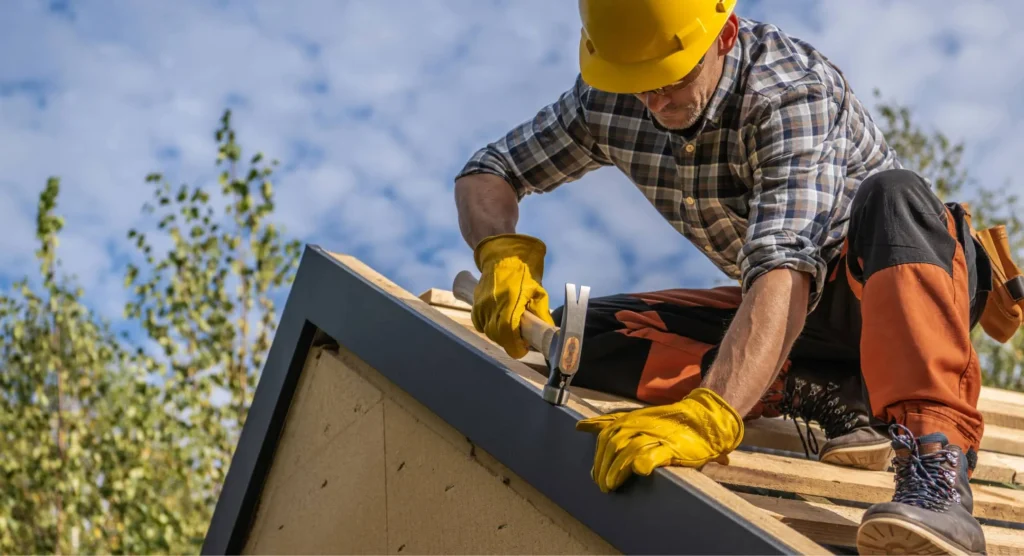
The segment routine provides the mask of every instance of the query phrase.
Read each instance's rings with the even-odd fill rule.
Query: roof
[[[575,431],[576,420],[613,410],[641,406],[636,402],[577,388],[566,407],[551,406],[540,395],[545,380],[543,359],[535,351],[519,362],[472,329],[468,307],[442,287],[414,296],[354,258],[307,245],[204,542],[203,554],[242,552],[282,436],[282,429],[310,352],[327,341],[344,347],[437,417],[618,551],[629,553],[749,553],[770,554],[839,551],[852,547],[860,516],[868,505],[891,497],[892,473],[835,467],[805,458],[794,423],[773,418],[748,422],[742,447],[730,456],[730,465],[709,464],[700,470],[675,467],[657,469],[649,478],[630,482],[612,494],[601,493],[589,476],[595,438]],[[988,424],[973,483],[976,515],[985,525],[990,554],[1024,552],[1024,398],[1024,394],[984,388],[980,406]]]

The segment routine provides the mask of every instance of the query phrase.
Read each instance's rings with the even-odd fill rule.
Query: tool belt
[[[959,203],[964,209],[964,215],[971,235],[982,248],[990,263],[992,284],[979,323],[987,334],[1000,343],[1006,343],[1024,324],[1024,274],[1012,259],[1005,225],[998,225],[977,231],[972,224],[969,208],[966,203]]]

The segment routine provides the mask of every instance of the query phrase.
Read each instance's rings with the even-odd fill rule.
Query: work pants
[[[941,430],[954,445],[977,451],[983,432],[983,419],[977,408],[981,382],[979,362],[968,333],[977,323],[991,287],[991,271],[987,257],[970,235],[960,204],[943,204],[918,175],[906,170],[890,170],[870,176],[860,186],[853,203],[848,233],[841,255],[830,263],[821,301],[809,315],[785,366],[862,373],[872,413],[882,421],[902,423],[918,436]],[[592,298],[589,303],[580,367],[572,384],[653,404],[678,402],[702,381],[741,299],[739,287],[721,287],[706,289],[678,289]],[[769,399],[765,399],[746,417],[775,416]],[[553,313],[557,323],[561,317],[560,307]],[[782,390],[778,383],[766,391]]]

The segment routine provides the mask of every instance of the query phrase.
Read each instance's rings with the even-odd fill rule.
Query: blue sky
[[[77,273],[91,304],[111,319],[119,318],[125,299],[120,277],[132,247],[123,239],[128,228],[145,223],[139,208],[151,193],[144,175],[159,170],[176,182],[214,184],[214,130],[223,108],[231,106],[243,145],[283,161],[276,180],[280,222],[300,240],[354,255],[415,294],[431,287],[448,287],[457,270],[472,267],[471,253],[459,236],[450,180],[472,151],[533,114],[571,84],[577,72],[578,23],[575,2],[484,0],[349,2],[259,0],[204,2],[72,1],[4,0],[0,9],[0,217],[0,283],[35,271],[33,229],[36,198],[48,175],[58,175],[64,180],[59,210],[67,219],[60,252],[68,269]],[[920,120],[968,143],[967,161],[974,175],[996,184],[1013,177],[1024,146],[1020,98],[1024,33],[1012,25],[1024,12],[1021,2],[884,1],[820,2],[776,1],[740,2],[740,15],[772,22],[819,47],[846,72],[857,92],[869,102],[873,87],[916,109]],[[547,284],[587,283],[595,296],[630,290],[715,284],[722,275],[656,214],[620,174],[605,168],[551,194],[526,198],[522,204],[520,231],[542,237],[549,245]]]

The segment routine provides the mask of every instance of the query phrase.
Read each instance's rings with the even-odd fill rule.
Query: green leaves
[[[0,296],[0,437],[5,448],[0,466],[0,551],[7,553],[77,552],[82,553],[175,553],[198,552],[277,323],[274,298],[290,285],[298,262],[300,243],[287,239],[269,220],[274,208],[271,166],[260,152],[250,158],[248,168],[239,169],[242,153],[226,110],[217,129],[217,165],[225,165],[218,188],[168,184],[160,172],[149,173],[144,180],[153,187],[153,198],[141,208],[152,221],[125,234],[138,256],[125,267],[123,284],[130,296],[123,315],[142,329],[145,338],[118,335],[82,301],[83,291],[59,272],[58,237],[65,222],[56,212],[61,181],[50,178],[40,194],[37,219],[38,258],[41,280],[20,280]]]

